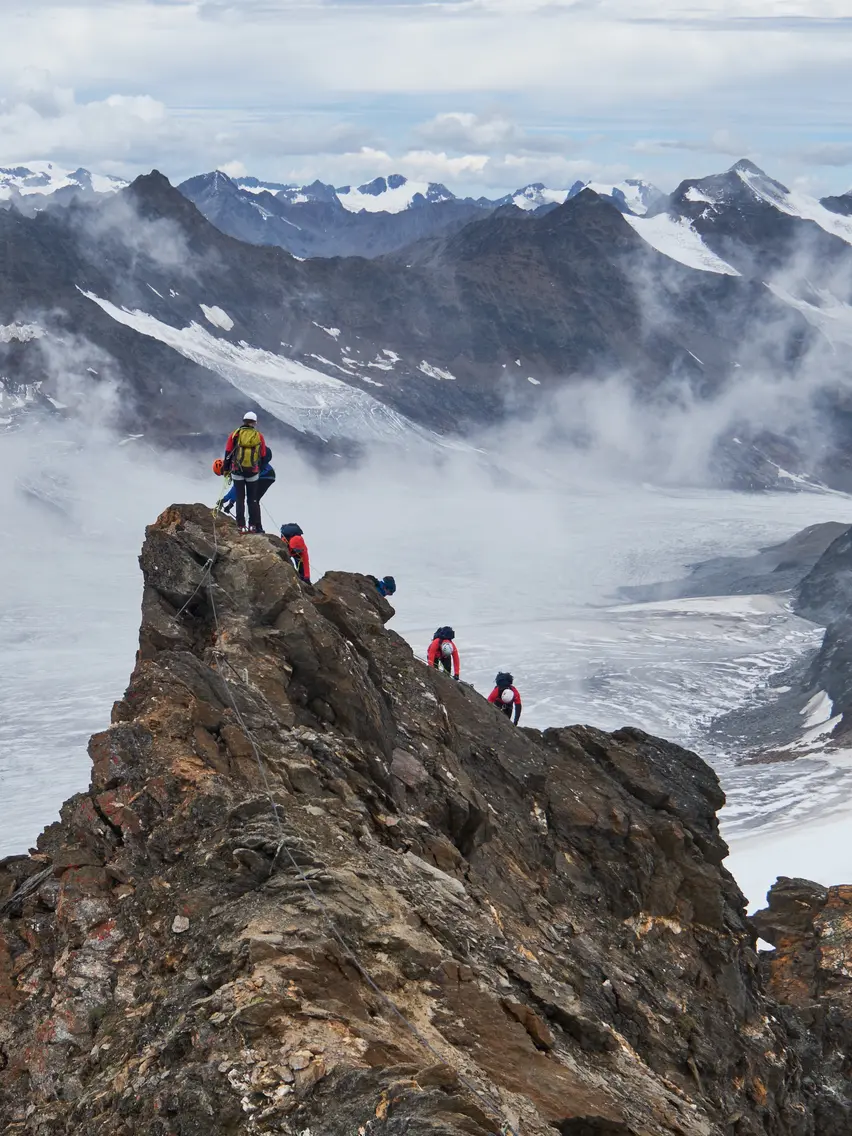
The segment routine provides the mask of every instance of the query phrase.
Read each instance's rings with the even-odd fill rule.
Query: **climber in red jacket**
[[[310,584],[310,561],[308,549],[305,541],[303,531],[298,524],[291,523],[281,526],[280,532],[289,554],[294,563],[300,578],[304,582]]]
[[[513,684],[513,676],[505,672],[499,672],[496,677],[494,689],[488,697],[488,701],[498,707],[502,712],[511,717],[514,709],[514,724],[517,725],[522,712],[522,703],[520,694]]]
[[[428,649],[427,660],[429,665],[437,669],[442,667],[448,675],[453,671],[453,676],[457,682],[460,676],[460,663],[458,650],[454,642],[454,631],[452,627],[446,626],[437,629]]]

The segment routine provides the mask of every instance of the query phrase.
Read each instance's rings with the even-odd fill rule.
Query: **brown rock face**
[[[92,787],[67,803],[32,855],[0,862],[0,1120],[0,1131],[28,1136],[186,1136],[246,1133],[413,1136],[499,1133],[646,1136],[827,1136],[814,1122],[821,1089],[816,1075],[803,1077],[800,1020],[766,998],[741,895],[725,869],[715,813],[723,800],[714,774],[695,755],[635,731],[517,729],[473,691],[424,666],[385,624],[394,612],[364,577],[330,572],[313,588],[302,586],[274,540],[239,536],[202,506],[174,506],[149,527],[141,559],[145,576],[139,660],[109,729],[91,739]],[[845,990],[846,897],[839,892],[831,929],[821,932],[834,988]]]
[[[801,1060],[803,1085],[813,1094],[814,1132],[818,1136],[844,1136],[852,1131],[852,924],[852,888],[848,885],[826,888],[805,880],[780,877],[768,895],[769,906],[751,919],[759,935],[777,949],[762,956],[769,994],[776,1000],[791,1028]]]

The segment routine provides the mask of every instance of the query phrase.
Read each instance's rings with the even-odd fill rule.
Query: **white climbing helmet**
[[[254,411],[249,411],[244,415],[243,420],[245,422],[257,422],[257,415]]]
[[[501,701],[505,704],[509,704],[513,702],[515,697],[514,692],[511,688],[507,688],[502,691],[501,696]]]
[[[441,646],[441,652],[442,656],[447,657],[452,656],[453,652],[453,648],[452,643],[448,641],[444,641]]]

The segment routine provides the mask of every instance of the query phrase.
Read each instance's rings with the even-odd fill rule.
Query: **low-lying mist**
[[[677,575],[686,563],[723,551],[749,551],[820,519],[852,519],[852,505],[844,498],[815,495],[739,495],[719,490],[644,487],[638,479],[608,477],[583,454],[561,456],[560,450],[451,453],[436,462],[428,450],[377,452],[360,467],[321,477],[260,419],[273,448],[277,482],[264,499],[264,526],[274,533],[283,522],[299,521],[310,545],[315,579],[331,568],[394,575],[398,582],[394,625],[422,656],[435,626],[451,622],[458,634],[465,678],[486,693],[497,669],[512,669],[525,697],[527,724],[540,726],[581,719],[609,727],[631,721],[670,734],[685,717],[683,696],[672,718],[669,695],[650,688],[637,700],[629,691],[657,681],[628,663],[633,633],[610,625],[608,611],[618,587]],[[150,450],[143,438],[125,439],[91,422],[33,426],[2,436],[2,451],[10,479],[6,502],[6,552],[0,570],[0,647],[6,659],[0,705],[0,854],[22,850],[70,793],[84,789],[89,774],[85,748],[90,733],[104,727],[132,669],[138,630],[141,576],[137,561],[146,525],[175,500],[214,503],[223,485],[209,470],[212,457]]]

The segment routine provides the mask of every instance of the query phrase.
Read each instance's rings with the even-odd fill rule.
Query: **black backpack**
[[[304,535],[303,531],[297,523],[289,523],[281,526],[280,531],[282,538],[288,539],[294,536],[302,536]]]
[[[438,627],[432,639],[450,640],[454,640],[455,636],[455,633],[453,628],[449,626]]]
[[[510,673],[504,672],[500,672],[496,675],[495,684],[498,689],[505,689],[513,685],[513,677]]]

